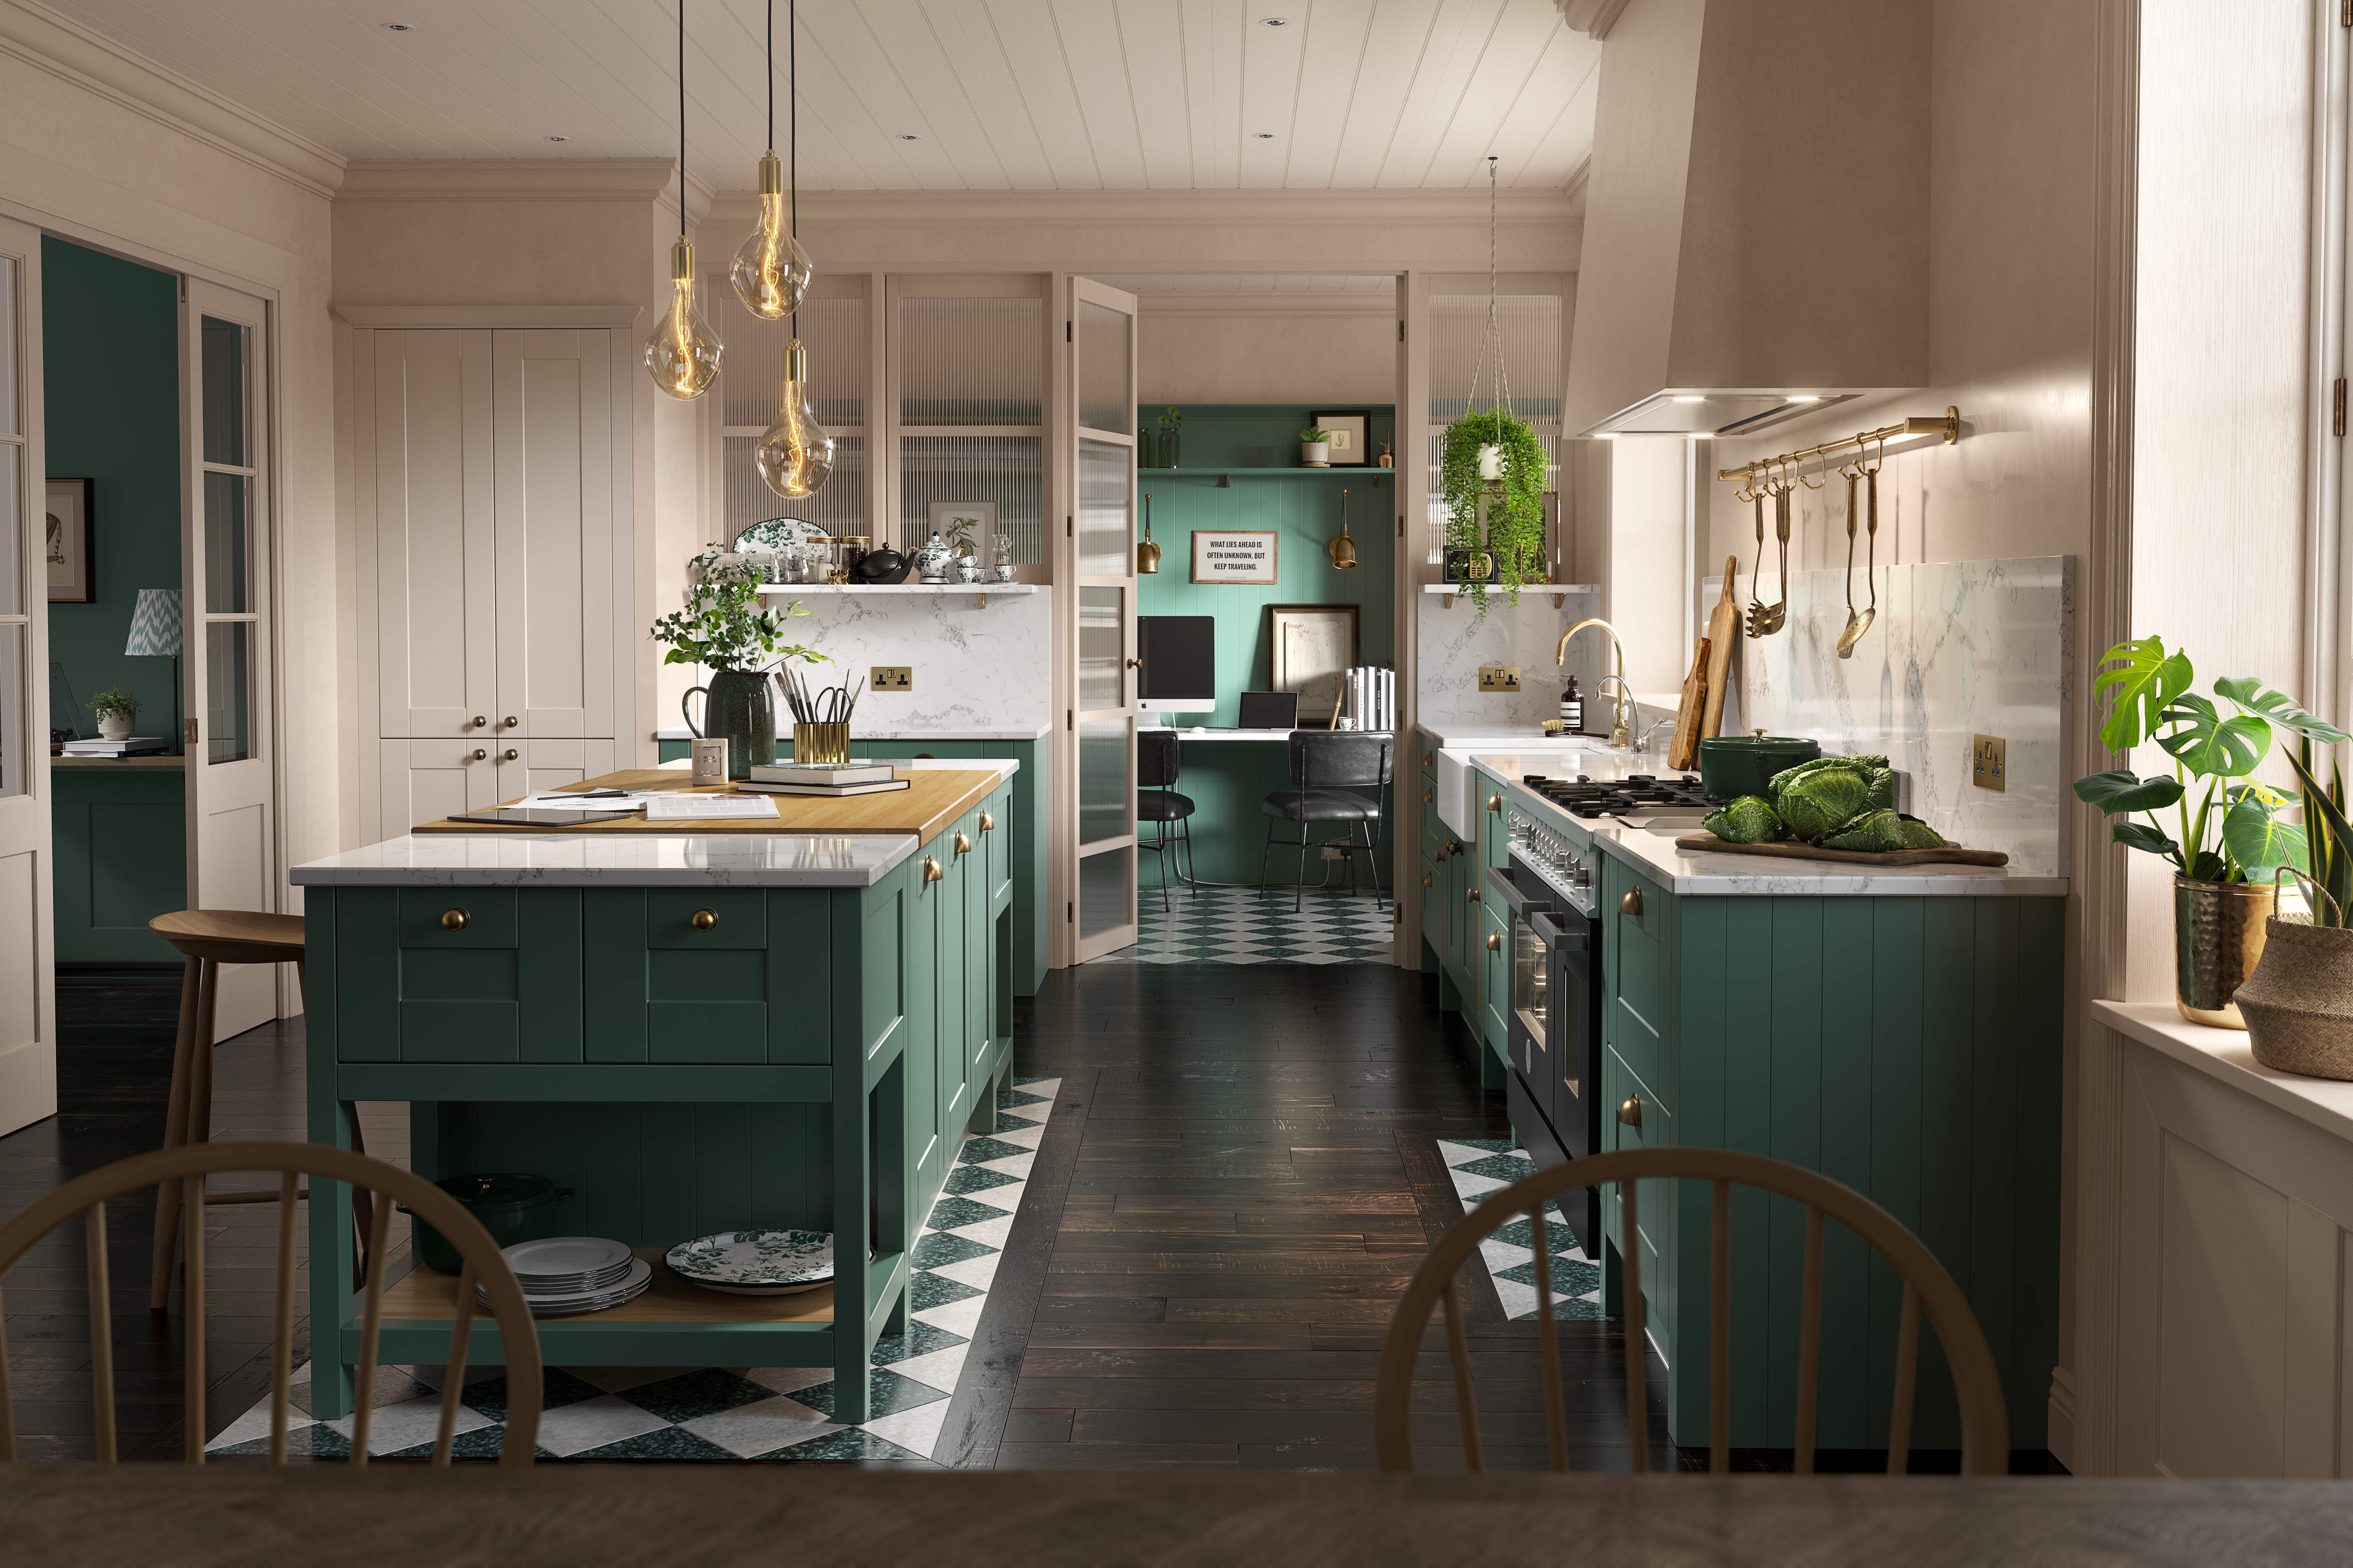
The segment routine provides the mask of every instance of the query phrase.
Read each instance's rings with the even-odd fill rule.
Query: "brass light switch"
[[[2006,792],[2006,742],[2003,738],[1979,734],[1973,736],[1971,782],[1974,786],[1998,792]]]
[[[1497,666],[1480,666],[1478,672],[1480,691],[1483,693],[1515,693],[1521,689],[1521,667]]]
[[[870,687],[872,691],[908,693],[913,689],[912,667],[871,667]]]

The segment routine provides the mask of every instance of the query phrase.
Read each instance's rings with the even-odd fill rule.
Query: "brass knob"
[[[925,882],[935,882],[944,879],[944,871],[935,858],[926,857],[923,861],[923,874]]]
[[[1422,879],[1422,885],[1426,888],[1433,886],[1434,877],[1432,873],[1424,873]]]
[[[984,811],[980,816],[979,824],[980,831],[985,832],[995,830],[996,823],[993,816],[990,812]]]
[[[1466,889],[1466,902],[1475,903],[1481,901],[1480,890],[1475,886]]]
[[[484,760],[489,756],[486,750],[478,748],[472,752],[470,760],[477,761]]]
[[[1422,800],[1426,805],[1434,802],[1434,790],[1426,787],[1422,794]]]
[[[1449,855],[1458,855],[1461,853],[1463,847],[1460,842],[1450,839],[1446,843],[1446,847]]]
[[[1488,951],[1493,952],[1500,951],[1502,944],[1502,939],[1499,933],[1489,933],[1485,939],[1485,944]]]
[[[1128,658],[1125,662],[1127,668],[1141,668],[1143,662],[1140,658]]]
[[[1641,1102],[1638,1094],[1626,1099],[1617,1110],[1617,1120],[1623,1125],[1639,1129],[1641,1124]]]
[[[1503,796],[1498,793],[1489,796],[1487,803],[1487,809],[1492,813],[1500,815],[1503,810]]]
[[[486,716],[478,714],[474,716],[471,721],[472,726],[479,729],[486,726],[488,721]]]
[[[1434,766],[1434,753],[1426,752],[1422,760],[1422,765],[1426,768]]]
[[[514,716],[511,715],[505,717],[503,721],[503,727],[511,729],[518,727],[519,720]]]
[[[716,914],[713,910],[707,908],[696,910],[690,919],[690,925],[697,931],[707,931],[716,928]]]
[[[955,834],[954,840],[955,853],[959,856],[969,853],[972,847],[972,841],[968,835],[960,831]]]
[[[503,760],[514,761],[519,759],[520,753],[518,750],[511,747],[504,750],[503,754]]]
[[[440,916],[439,922],[444,930],[453,931],[460,931],[470,923],[470,913],[463,908],[450,908]]]
[[[1640,888],[1630,888],[1621,898],[1620,908],[1623,914],[1639,917],[1643,913],[1643,903]]]

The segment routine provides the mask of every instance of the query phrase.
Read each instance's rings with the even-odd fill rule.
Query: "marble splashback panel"
[[[2064,865],[2067,781],[2063,748],[2073,677],[2073,557],[2036,557],[1892,566],[1878,570],[1878,615],[1851,658],[1840,659],[1836,646],[1848,616],[1843,571],[1799,572],[1790,576],[1787,624],[1776,636],[1740,642],[1739,718],[1726,714],[1725,733],[1756,727],[1819,740],[1828,753],[1884,752],[1909,779],[1909,810],[1957,844],[2008,852],[2013,872],[2056,875]],[[1979,733],[2006,741],[2007,790],[1996,794],[1971,784],[1972,741]],[[1706,603],[1721,591],[1718,577],[1705,584]],[[1859,574],[1856,599],[1866,602],[1869,590]]]
[[[1557,717],[1560,693],[1573,674],[1587,702],[1588,727],[1604,729],[1595,687],[1604,669],[1609,640],[1595,631],[1583,634],[1570,647],[1567,668],[1554,666],[1554,654],[1560,634],[1575,622],[1598,613],[1599,589],[1587,586],[1566,595],[1564,607],[1555,609],[1548,592],[1528,589],[1516,608],[1494,595],[1482,620],[1468,597],[1458,596],[1450,608],[1440,596],[1427,596],[1419,616],[1417,721],[1440,732],[1455,729],[1490,731],[1537,730],[1545,720]],[[1521,692],[1487,694],[1478,690],[1478,668],[1483,665],[1516,665],[1523,670]]]
[[[853,686],[874,664],[912,666],[914,689],[903,695],[868,690],[860,701],[854,726],[876,733],[907,734],[927,729],[1036,729],[1050,723],[1051,594],[1042,593],[991,595],[984,608],[975,595],[961,594],[810,594],[798,601],[809,613],[788,623],[789,637],[831,657],[834,664],[798,668],[813,687],[849,679]]]

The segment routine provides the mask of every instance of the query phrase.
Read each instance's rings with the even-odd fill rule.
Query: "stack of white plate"
[[[636,1257],[625,1244],[606,1238],[570,1237],[533,1240],[505,1248],[501,1254],[515,1273],[533,1317],[565,1315],[604,1310],[632,1300],[650,1287],[651,1263]],[[477,1301],[486,1308],[491,1304],[487,1291],[478,1285]]]

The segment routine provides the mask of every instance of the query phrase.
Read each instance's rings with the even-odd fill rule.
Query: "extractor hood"
[[[1604,42],[1564,423],[1575,434],[1746,436],[1857,395],[1926,384],[1929,0],[1630,0]]]

